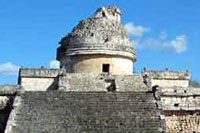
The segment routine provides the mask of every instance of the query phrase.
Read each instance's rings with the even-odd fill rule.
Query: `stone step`
[[[143,93],[121,92],[112,93],[98,92],[92,93],[94,92],[71,92],[51,91],[46,92],[26,92],[21,95],[22,101],[16,113],[15,120],[15,133],[38,132],[60,133],[65,132],[75,133],[78,132],[102,132],[136,132],[134,131],[143,132],[157,132],[160,127],[159,111],[156,106],[155,101],[151,93]]]

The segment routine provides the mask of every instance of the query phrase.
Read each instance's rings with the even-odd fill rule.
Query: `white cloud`
[[[139,42],[140,44],[140,39],[134,39],[136,40],[132,40],[133,46],[135,48],[136,48],[140,47]]]
[[[6,62],[8,63],[0,64],[0,74],[7,75],[17,75],[20,67],[11,63],[12,62]]]
[[[165,32],[161,32],[160,35],[161,40],[162,39],[166,39],[168,36],[169,35]]]
[[[139,42],[136,48],[144,49],[146,48],[156,50],[160,52],[172,52],[180,54],[181,53],[186,51],[187,49],[187,36],[185,35],[178,35],[180,36],[176,36],[175,39],[171,40],[172,41],[164,40],[156,39],[152,38],[148,39],[145,39]]]
[[[187,50],[187,36],[185,35],[180,35],[182,36],[177,36],[176,39],[171,41],[171,44],[174,49],[175,49],[176,53],[181,53]]]
[[[60,67],[60,62],[56,60],[52,60],[50,63],[50,68],[52,68],[59,69]]]
[[[149,32],[151,29],[147,27],[142,26],[140,25],[136,26],[132,23],[130,22],[124,25],[124,26],[127,31],[129,34],[134,36],[139,37],[144,36],[142,35],[146,32]]]

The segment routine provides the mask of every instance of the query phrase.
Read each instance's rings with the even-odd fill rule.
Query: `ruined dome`
[[[80,21],[78,25],[77,26],[73,28],[72,32],[67,35],[63,38],[62,39],[60,43],[62,45],[58,48],[57,57],[59,61],[62,55],[69,56],[73,55],[92,54],[98,54],[115,55],[124,56],[129,58],[134,61],[136,60],[135,57],[135,52],[134,52],[131,39],[128,38],[128,36],[127,32],[123,26],[120,21],[121,14],[119,9],[115,7],[111,6],[107,7],[102,7],[97,10],[93,16],[87,19]]]

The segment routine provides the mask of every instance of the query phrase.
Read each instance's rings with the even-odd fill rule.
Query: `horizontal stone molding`
[[[22,77],[29,77],[31,78],[36,77],[40,78],[38,77],[45,78],[53,78],[57,77],[60,71],[60,69],[51,69],[43,68],[39,69],[29,68],[21,68],[20,71],[19,75],[20,79]]]
[[[190,76],[189,72],[171,71],[165,70],[167,71],[152,71],[146,70],[148,71],[144,71],[143,74],[145,74],[149,76],[153,79],[157,79],[164,80],[162,79],[167,79],[171,80],[169,79],[176,80],[190,80]]]

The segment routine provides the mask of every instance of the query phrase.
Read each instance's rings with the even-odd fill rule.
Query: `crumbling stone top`
[[[152,79],[158,79],[162,80],[162,79],[181,80],[188,80],[190,79],[190,75],[189,72],[185,71],[186,72],[174,71],[165,70],[163,71],[156,71],[148,70],[144,70],[143,74],[146,75],[150,76]]]
[[[17,92],[17,90],[21,87],[18,85],[4,85],[0,86],[0,95],[12,95]]]
[[[97,10],[93,17],[96,18],[106,17],[111,20],[120,22],[121,13],[119,9],[114,6],[109,6],[107,7],[102,7]]]
[[[61,46],[58,50],[58,60],[60,57],[59,53],[60,54],[64,52],[65,53],[69,55],[77,54],[81,52],[82,51],[89,51],[93,50],[93,52],[94,52],[98,50],[102,50],[119,51],[134,54],[133,48],[132,46],[132,42],[128,37],[127,32],[123,26],[120,22],[120,18],[121,16],[120,11],[118,8],[110,6],[111,7],[105,7],[99,8],[93,16],[87,19],[80,21],[78,25],[74,28],[73,28],[72,32],[65,36],[60,42]]]

